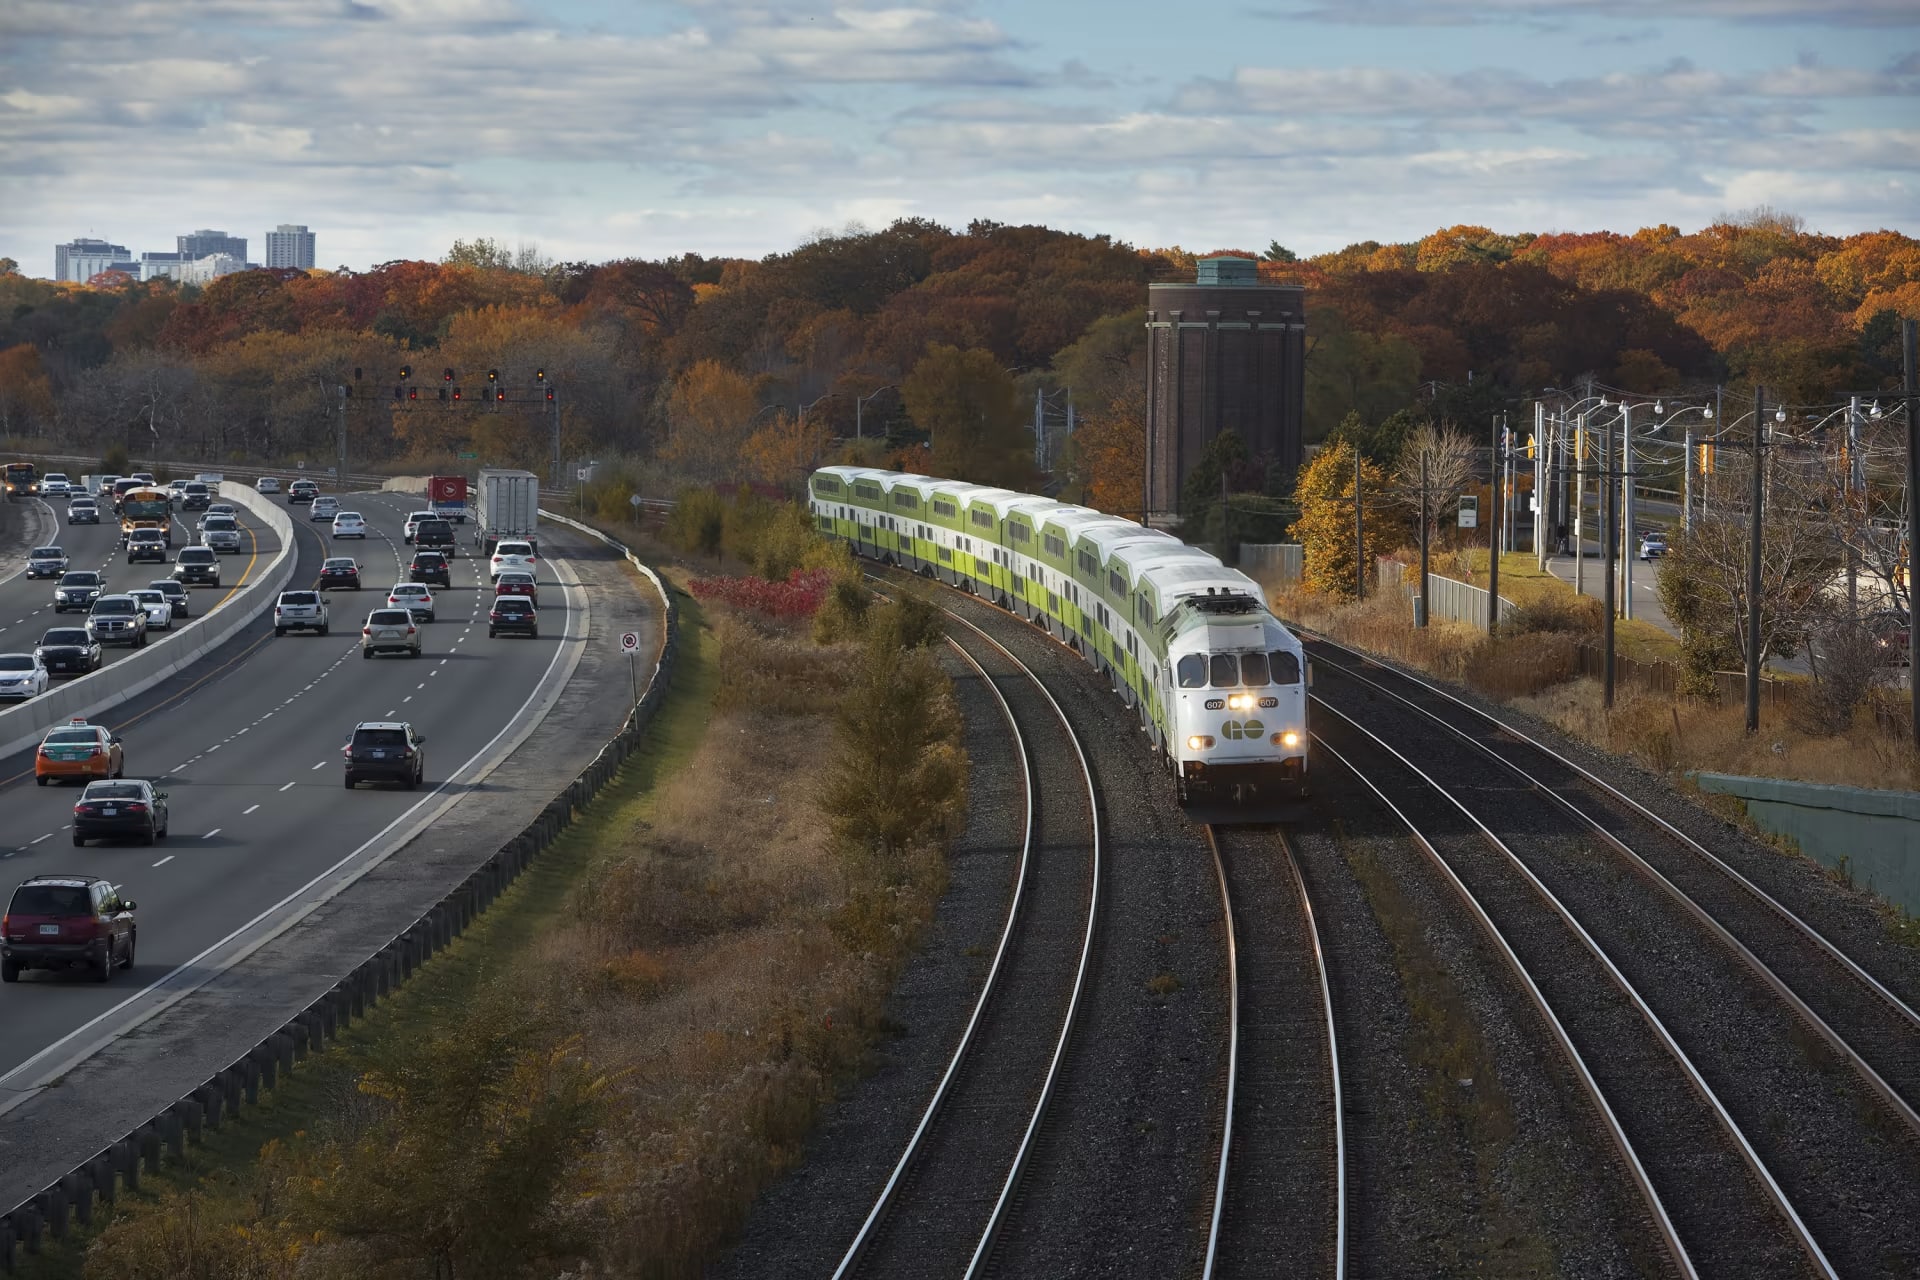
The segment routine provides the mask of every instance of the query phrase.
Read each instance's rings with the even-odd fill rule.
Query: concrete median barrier
[[[221,497],[247,512],[251,519],[275,532],[281,549],[218,608],[178,633],[169,634],[104,669],[55,686],[42,696],[0,712],[0,756],[35,748],[49,728],[75,718],[92,718],[141,693],[187,667],[240,632],[274,602],[291,577],[297,560],[293,525],[283,509],[244,484],[228,481],[221,485]]]

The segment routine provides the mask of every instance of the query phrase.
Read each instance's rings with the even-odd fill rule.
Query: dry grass
[[[1920,757],[1910,744],[1881,733],[1868,713],[1859,715],[1845,734],[1814,738],[1791,729],[1783,713],[1763,711],[1761,733],[1746,734],[1744,707],[1662,697],[1633,690],[1621,693],[1611,714],[1603,711],[1599,682],[1581,679],[1532,696],[1513,699],[1513,706],[1555,724],[1572,735],[1662,772],[1702,771],[1884,789],[1914,789],[1920,785]]]

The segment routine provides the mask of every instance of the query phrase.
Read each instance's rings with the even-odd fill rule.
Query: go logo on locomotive
[[[1265,732],[1263,722],[1251,719],[1246,721],[1227,720],[1222,725],[1222,735],[1229,740],[1248,740],[1261,738]]]

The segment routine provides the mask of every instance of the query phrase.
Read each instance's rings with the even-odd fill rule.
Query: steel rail
[[[1276,833],[1295,888],[1312,951],[1325,1020],[1333,1114],[1335,1204],[1335,1280],[1346,1280],[1348,1250],[1346,1152],[1343,1091],[1328,969],[1308,889],[1289,840],[1283,831]],[[1226,926],[1230,1000],[1229,1062],[1225,1119],[1202,1280],[1212,1280],[1217,1271],[1219,1243],[1228,1186],[1239,1059],[1240,993],[1237,940],[1224,854],[1215,826],[1209,823],[1202,828],[1212,855],[1221,895]]]
[[[1594,787],[1659,828],[1720,871],[1843,967],[1915,1028],[1920,1030],[1920,1014],[1821,933],[1713,852],[1665,818],[1574,761],[1512,725],[1419,676],[1391,667],[1386,668],[1493,725],[1496,729],[1562,764]],[[1383,665],[1355,649],[1315,633],[1310,633],[1316,642],[1345,651],[1376,667]]]
[[[1541,900],[1547,904],[1629,1000],[1726,1133],[1753,1177],[1790,1229],[1797,1243],[1823,1277],[1838,1280],[1836,1271],[1767,1166],[1699,1070],[1648,1003],[1595,940],[1544,882],[1477,816],[1421,768],[1354,719],[1316,696],[1314,700],[1327,712],[1345,722],[1418,777],[1466,818],[1490,846],[1503,855]],[[1475,900],[1471,907],[1550,1019],[1557,1037],[1604,1115],[1617,1148],[1626,1156],[1638,1187],[1655,1217],[1670,1255],[1686,1274],[1693,1275],[1692,1264],[1661,1201],[1593,1079],[1508,943]],[[1373,790],[1415,834],[1421,845],[1465,898],[1471,899],[1470,892],[1437,851],[1418,832],[1410,818],[1342,755],[1317,734],[1316,739]]]
[[[1920,1135],[1920,1114],[1860,1053],[1773,970],[1701,904],[1626,843],[1578,805],[1478,739],[1424,707],[1350,667],[1336,662],[1328,664],[1349,678],[1370,687],[1432,721],[1454,737],[1479,751],[1576,819],[1628,861],[1630,867],[1660,889],[1707,930],[1785,1004],[1792,1013],[1829,1044],[1908,1129]],[[1763,894],[1759,895],[1779,912],[1799,923],[1787,910]],[[1547,748],[1535,744],[1540,751],[1569,764]],[[1818,939],[1804,923],[1801,931]],[[1892,1006],[1905,1009],[1895,998]],[[1830,945],[1823,953],[1835,954]],[[1847,972],[1859,974],[1856,965]]]
[[[949,646],[978,673],[1000,707],[1015,742],[1021,762],[1025,800],[1024,832],[1014,891],[988,973],[967,1024],[930,1101],[876,1201],[834,1273],[835,1280],[844,1280],[854,1272],[877,1230],[942,1107],[972,1045],[973,1036],[989,1004],[1017,922],[1024,895],[1034,836],[1034,765],[1009,703],[979,662],[959,644],[949,639]]]
[[[980,636],[1026,673],[1057,715],[1072,744],[1087,784],[1092,858],[1087,919],[1070,1000],[1043,1086],[1002,1190],[966,1272],[967,1280],[980,1276],[1009,1211],[1060,1074],[1084,992],[1091,961],[1099,913],[1102,860],[1098,794],[1092,770],[1079,737],[1051,690],[1034,672],[1001,643],[971,621],[942,606],[942,611]]]

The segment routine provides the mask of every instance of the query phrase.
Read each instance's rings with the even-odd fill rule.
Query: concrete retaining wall
[[[92,718],[141,693],[188,666],[238,633],[273,604],[291,577],[296,561],[293,527],[285,511],[246,485],[228,481],[221,485],[221,497],[248,512],[250,518],[274,530],[282,550],[217,610],[177,633],[169,634],[104,669],[51,687],[45,695],[0,712],[0,757],[35,748],[49,728],[74,718]]]
[[[1899,905],[1906,912],[1920,917],[1920,793],[1878,790],[1699,772],[1693,776],[1703,791],[1735,796],[1744,802],[1750,818],[1768,830],[1791,838],[1807,853],[1826,866],[1845,871],[1852,881]]]

